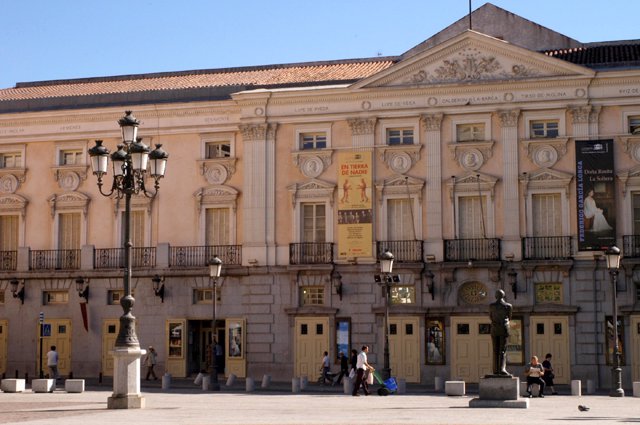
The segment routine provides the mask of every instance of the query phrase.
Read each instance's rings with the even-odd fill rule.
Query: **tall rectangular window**
[[[629,133],[632,134],[636,135],[640,134],[640,116],[632,116],[630,117],[629,118]]]
[[[412,213],[412,200],[404,198],[402,199],[387,199],[387,218],[388,240],[394,241],[405,240],[414,240],[415,238],[414,223]]]
[[[220,141],[218,142],[207,142],[205,145],[205,159],[223,158],[231,157],[231,146],[230,142],[226,141]]]
[[[485,141],[485,123],[473,123],[471,124],[460,124],[456,125],[456,138],[457,142],[476,141]]]
[[[22,156],[20,152],[6,152],[4,153],[0,153],[0,168],[22,168]]]
[[[220,245],[230,245],[230,240],[229,236],[230,234],[230,208],[206,208],[205,235],[205,245],[209,246]]]
[[[58,216],[58,249],[70,250],[75,249],[81,249],[81,213],[77,212],[72,213],[60,213]]]
[[[414,130],[411,128],[394,128],[390,129],[387,129],[386,138],[387,145],[410,145],[414,144]]]
[[[325,204],[306,203],[302,205],[302,242],[326,242],[326,217]]]
[[[313,149],[322,149],[326,148],[327,142],[327,138],[326,133],[322,132],[315,132],[311,133],[302,133],[300,136],[300,147],[302,150]]]
[[[130,233],[131,241],[133,247],[146,247],[145,230],[145,220],[146,210],[131,210]],[[121,223],[122,227],[121,232],[122,238],[122,242],[124,242],[125,228],[125,213],[121,212]]]
[[[16,251],[18,248],[18,243],[19,215],[2,215],[0,218],[0,251]]]
[[[559,193],[553,194],[534,194],[532,197],[533,229],[533,237],[562,236],[561,198]]]
[[[459,209],[458,214],[458,219],[459,239],[469,239],[484,238],[486,235],[485,224],[485,218],[487,209],[485,203],[485,196],[464,196],[458,198],[458,205]]]
[[[559,132],[558,127],[558,120],[540,120],[538,121],[530,121],[530,133],[532,138],[553,138],[558,137]]]

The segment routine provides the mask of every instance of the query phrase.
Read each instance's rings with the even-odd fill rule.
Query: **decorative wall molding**
[[[425,131],[440,131],[443,118],[444,115],[441,113],[436,114],[424,114],[420,116],[420,121]]]
[[[525,197],[530,190],[543,189],[559,189],[563,190],[566,196],[570,196],[570,184],[573,179],[573,175],[559,171],[546,168],[542,168],[540,169],[528,174],[523,174],[519,176],[520,183],[523,187],[522,193]]]
[[[518,123],[518,119],[520,115],[520,110],[510,110],[508,111],[499,111],[498,114],[502,127],[517,127]]]
[[[56,212],[68,210],[81,210],[84,216],[86,217],[90,200],[88,196],[79,192],[69,192],[58,195],[54,194],[48,200],[50,206],[52,218],[55,217]]]
[[[415,178],[408,176],[397,176],[392,178],[391,178],[375,184],[378,203],[383,204],[385,197],[396,195],[400,195],[405,197],[409,197],[413,196],[417,197],[417,202],[422,203],[422,189],[425,184],[425,180]]]
[[[332,162],[332,156],[333,150],[329,149],[322,149],[320,150],[316,150],[298,151],[292,152],[292,160],[294,165],[299,168],[303,175],[308,178],[315,178],[320,176]]]
[[[193,194],[196,200],[197,210],[201,213],[203,208],[210,206],[221,205],[230,205],[234,214],[237,212],[237,199],[239,195],[239,191],[229,186],[212,186],[199,189],[199,190]]]
[[[224,184],[229,178],[231,178],[236,171],[236,166],[237,158],[213,158],[215,159],[196,160],[201,169],[201,173],[205,178],[209,184],[216,185]]]
[[[397,146],[386,146],[378,149],[378,154],[380,158],[387,166],[391,170],[398,174],[405,174],[411,169],[420,158],[420,151],[423,145],[399,145]]]
[[[57,166],[51,168],[55,179],[62,190],[73,191],[77,190],[80,184],[87,179],[87,175],[89,167],[88,165],[76,165],[72,166]]]
[[[335,184],[328,183],[317,179],[313,179],[304,183],[295,183],[287,187],[290,193],[292,206],[295,208],[297,201],[305,199],[327,199],[332,207],[334,203],[334,193],[336,188]]]
[[[448,143],[447,145],[453,157],[459,164],[462,168],[468,171],[475,171],[481,168],[487,160],[491,158],[493,154],[493,147],[496,142],[490,141],[486,141],[482,142],[460,142]]]
[[[353,136],[358,135],[368,135],[373,134],[375,130],[375,125],[378,118],[352,118],[347,120]]]
[[[19,195],[13,194],[8,194],[0,197],[0,213],[18,213],[24,218],[26,211],[26,207],[28,203],[27,199]]]
[[[260,124],[242,124],[238,126],[242,134],[243,141],[257,141],[271,139],[275,138],[275,134],[277,127],[277,123],[264,123]]]
[[[489,192],[491,200],[493,202],[495,195],[495,187],[498,181],[498,178],[485,174],[473,172],[469,172],[461,177],[454,177],[453,182],[451,179],[446,183],[448,187],[450,195],[452,199],[456,193],[468,193],[477,195],[482,192]]]
[[[589,123],[590,114],[592,109],[591,105],[583,105],[579,106],[574,106],[567,108],[572,117],[572,124],[582,124]]]
[[[538,139],[521,140],[521,142],[524,149],[529,160],[541,168],[550,168],[561,158],[567,153],[568,138],[555,138],[551,139],[542,138]]]

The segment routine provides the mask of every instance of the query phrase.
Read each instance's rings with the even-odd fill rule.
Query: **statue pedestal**
[[[519,399],[520,391],[519,378],[510,376],[487,376],[480,379],[479,388],[479,397],[472,399],[469,403],[469,407],[476,408],[529,408],[529,399]]]
[[[137,409],[144,408],[144,399],[141,395],[140,388],[140,359],[147,352],[137,347],[116,347],[113,352],[114,358],[114,367],[113,386],[114,390],[112,396],[108,398],[107,409]]]

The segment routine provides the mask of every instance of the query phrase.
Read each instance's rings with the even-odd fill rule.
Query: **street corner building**
[[[135,328],[142,347],[154,346],[158,356],[157,372],[184,378],[210,369],[213,360],[222,374],[259,378],[265,373],[282,382],[298,376],[316,380],[323,352],[328,350],[334,371],[339,368],[338,353],[370,345],[369,362],[381,370],[387,332],[391,374],[410,383],[432,384],[436,378],[477,382],[492,369],[489,306],[499,288],[513,306],[507,370],[518,375],[531,356],[552,353],[556,384],[569,384],[572,379],[590,380],[601,389],[612,385],[609,371],[619,350],[624,388],[640,380],[640,221],[640,40],[582,43],[488,3],[473,11],[472,30],[467,16],[398,56],[22,83],[0,91],[0,374],[35,376],[49,346],[57,346],[61,376],[94,377],[114,374],[113,350],[122,312],[125,227],[123,199],[100,196],[87,151],[99,140],[112,153],[121,141],[118,120],[129,110],[139,121],[139,135],[146,146],[160,145],[169,155],[162,184],[155,196],[132,195],[130,221]],[[612,280],[603,254],[615,245],[623,252],[619,275]],[[381,273],[379,260],[387,250],[394,255],[391,275]],[[222,263],[220,277],[210,277],[209,264],[215,255]]]

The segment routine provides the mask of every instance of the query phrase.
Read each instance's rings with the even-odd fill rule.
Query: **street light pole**
[[[132,244],[130,234],[131,210],[131,195],[141,193],[150,198],[155,197],[159,189],[159,181],[164,175],[168,155],[158,143],[152,152],[137,136],[139,121],[133,116],[131,111],[126,111],[125,116],[118,121],[122,131],[122,144],[118,145],[118,150],[111,155],[108,149],[102,145],[102,140],[95,140],[95,146],[88,151],[94,175],[96,175],[99,192],[104,196],[109,197],[115,193],[116,198],[125,200],[123,237],[124,243],[124,271],[123,282],[124,296],[119,300],[124,312],[120,320],[119,332],[115,341],[114,358],[114,392],[108,403],[108,408],[118,409],[127,408],[141,408],[144,404],[140,395],[140,357],[145,353],[140,347],[135,328],[135,318],[132,311],[135,301],[131,293],[130,285],[132,273]],[[102,179],[107,173],[109,156],[112,160],[114,177],[110,191],[104,193]],[[148,192],[145,186],[145,179],[150,161],[150,175],[155,181],[155,192]]]
[[[212,279],[212,298],[213,312],[211,330],[212,339],[211,344],[211,357],[212,361],[211,366],[211,378],[210,382],[212,391],[220,391],[220,386],[218,381],[217,360],[217,341],[215,332],[217,317],[217,281],[220,276],[223,263],[217,255],[214,255],[209,264],[209,271],[210,279]]]
[[[612,386],[609,396],[613,397],[624,397],[625,393],[622,387],[622,374],[618,338],[617,295],[617,278],[619,270],[621,255],[620,249],[615,246],[611,246],[606,253],[607,267],[609,269],[612,285],[612,310],[613,333],[614,349],[613,354],[614,365],[611,370]]]
[[[384,276],[384,281],[383,281],[385,296],[385,306],[384,329],[384,349],[383,354],[384,358],[383,371],[383,379],[386,380],[391,377],[389,344],[389,335],[390,331],[389,326],[389,315],[390,293],[392,278],[391,274],[393,269],[394,256],[390,251],[385,250],[380,259],[381,271]]]

